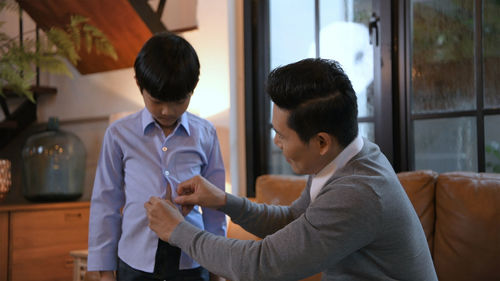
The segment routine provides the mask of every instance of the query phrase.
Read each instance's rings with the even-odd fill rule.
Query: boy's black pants
[[[156,281],[160,280],[173,281],[209,281],[209,272],[205,269],[201,267],[195,268],[194,269],[180,270],[177,272],[177,276],[172,277],[168,279],[160,279],[156,278],[153,274],[134,269],[128,265],[120,259],[119,260],[117,275],[117,281]]]
[[[155,258],[154,273],[149,273],[134,269],[120,259],[119,260],[117,275],[117,281],[156,281],[160,280],[169,281],[209,281],[209,275],[208,271],[201,267],[185,270],[178,270],[181,251],[178,247],[173,246],[168,243],[158,239],[158,246]]]

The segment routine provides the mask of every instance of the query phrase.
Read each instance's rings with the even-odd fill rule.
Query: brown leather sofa
[[[398,176],[412,203],[422,223],[429,245],[438,277],[441,281],[474,280],[500,280],[500,174],[496,174],[465,172],[454,172],[439,174],[433,171],[425,170],[399,173]],[[300,195],[305,185],[306,179],[302,177],[273,175],[263,175],[256,180],[256,202],[283,205],[287,205]],[[228,237],[242,239],[259,239],[246,232],[238,226],[229,222]],[[319,274],[304,280],[319,280],[321,275]]]

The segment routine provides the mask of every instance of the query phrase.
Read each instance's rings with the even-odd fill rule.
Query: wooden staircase
[[[83,47],[78,54],[82,58],[75,67],[82,74],[88,74],[114,70],[132,67],[136,56],[143,44],[155,33],[168,30],[174,32],[186,31],[197,28],[196,13],[197,0],[162,0],[156,1],[135,0],[17,0],[21,8],[33,19],[37,27],[47,31],[51,27],[58,27],[63,28],[69,23],[71,15],[80,15],[89,18],[91,24],[97,27],[106,35],[113,45],[119,58],[115,60],[107,56],[94,52],[88,53]],[[36,120],[36,105],[27,100],[22,103],[14,112],[10,112],[6,99],[0,96],[0,103],[6,119],[0,122],[0,148],[4,147],[14,137]],[[54,88],[34,86],[32,89],[36,97],[47,94],[54,94],[58,91]],[[165,22],[166,12],[173,18],[183,19],[182,24]],[[14,95],[7,93],[6,98],[12,98]],[[156,10],[151,3],[157,4]]]
[[[15,111],[11,113],[8,107],[6,99],[18,97],[15,94],[5,91],[6,98],[0,96],[0,102],[5,118],[0,124],[0,148],[6,146],[11,140],[35,121],[37,116],[36,111],[36,104],[26,99],[17,107]],[[40,95],[54,95],[57,93],[57,89],[49,87],[34,87],[31,88],[36,100]]]
[[[145,41],[155,33],[168,30],[166,26],[161,20],[162,14],[171,7],[178,8],[173,4],[180,1],[187,3],[193,2],[190,0],[160,1],[156,12],[146,0],[42,0],[17,0],[20,6],[36,23],[43,31],[53,27],[64,28],[70,20],[71,15],[81,15],[90,19],[90,23],[100,29],[109,39],[117,51],[118,57],[116,61],[109,57],[94,52],[88,53],[83,47],[79,54],[81,59],[76,67],[81,74],[86,74],[132,67],[136,56]],[[176,26],[176,29],[168,29],[173,32],[197,28],[195,15],[192,23],[185,26]],[[185,13],[182,17],[193,17],[196,13],[196,5],[190,5],[195,8],[190,10],[182,9]]]

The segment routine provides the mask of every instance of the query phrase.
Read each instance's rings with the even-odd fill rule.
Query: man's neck
[[[339,155],[342,150],[339,151],[335,150],[331,150],[319,159],[319,160],[321,163],[318,167],[318,168],[313,175],[315,175],[319,173],[321,171],[329,164]]]
[[[318,173],[322,173],[323,170],[331,164],[337,167],[334,171],[339,167],[343,166],[353,157],[361,150],[364,143],[362,138],[356,137],[349,145],[345,147],[337,146],[333,146],[331,153],[327,153],[324,161],[320,169],[313,175],[317,175]]]

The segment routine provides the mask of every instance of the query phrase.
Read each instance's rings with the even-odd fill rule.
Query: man
[[[356,97],[350,81],[337,62],[323,59],[307,59],[273,70],[269,76],[267,90],[274,104],[272,122],[276,135],[274,141],[296,173],[310,175],[305,189],[299,198],[287,207],[252,203],[247,199],[224,193],[199,176],[180,184],[177,190],[180,196],[175,200],[186,211],[195,204],[220,210],[229,215],[233,221],[252,233],[265,239],[259,241],[241,241],[218,237],[189,225],[171,202],[152,197],[145,205],[152,230],[164,240],[179,247],[210,271],[234,280],[297,280],[322,271],[324,280],[437,280],[427,242],[420,222],[409,200],[389,162],[376,145],[358,136]]]

